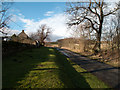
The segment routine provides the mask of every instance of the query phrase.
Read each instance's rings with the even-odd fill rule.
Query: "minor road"
[[[82,67],[83,68],[87,70],[87,72],[83,72],[83,73],[87,73],[89,72],[95,75],[96,76],[101,80],[106,83],[106,84],[112,88],[116,88],[120,89],[120,79],[118,78],[120,75],[120,68],[118,68],[108,65],[104,63],[89,59],[89,58],[82,56],[71,51],[65,49],[61,49],[57,48],[56,49],[69,58],[71,59],[69,60],[71,60]]]

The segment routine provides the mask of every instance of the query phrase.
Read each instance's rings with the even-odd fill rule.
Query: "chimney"
[[[24,30],[21,31],[24,32]]]

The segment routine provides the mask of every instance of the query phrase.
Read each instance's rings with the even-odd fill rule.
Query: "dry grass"
[[[113,49],[115,50],[113,51],[110,49],[108,48],[112,47],[110,45],[106,43],[102,43],[101,46],[101,48],[102,52],[97,55],[91,55],[93,54],[92,50],[89,49],[88,52],[85,52],[81,49],[74,48],[76,49],[67,47],[60,47],[63,49],[67,49],[77,53],[79,53],[88,57],[89,58],[100,61],[101,62],[103,62],[107,64],[111,65],[115,67],[120,67],[120,59],[117,57],[119,56],[117,50]],[[58,47],[58,45],[54,46],[55,45],[50,45],[53,47]],[[92,46],[88,46],[91,48],[93,48],[94,45],[90,45]]]

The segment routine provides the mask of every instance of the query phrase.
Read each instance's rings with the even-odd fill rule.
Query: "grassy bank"
[[[96,78],[96,77],[89,73],[81,73],[85,71],[86,71],[79,66],[69,60],[69,58],[67,58],[57,51],[55,49],[42,47],[43,48],[36,49],[26,50],[22,52],[18,53],[13,57],[5,58],[3,61],[3,88],[107,88],[108,86],[106,85],[101,81]]]

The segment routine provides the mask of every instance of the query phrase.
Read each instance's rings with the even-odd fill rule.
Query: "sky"
[[[64,2],[14,2],[9,12],[14,16],[10,19],[12,20],[10,24],[11,29],[8,33],[8,35],[11,35],[15,33],[15,34],[19,34],[23,29],[29,36],[32,33],[36,32],[40,25],[45,24],[51,28],[52,28],[52,32],[50,36],[51,40],[54,41],[58,40],[59,39],[65,38],[70,36],[70,35],[67,25],[66,26],[67,20],[67,15],[65,13],[66,7],[66,3]]]
[[[8,35],[19,34],[23,29],[29,36],[32,33],[36,32],[38,29],[40,25],[45,24],[51,28],[52,28],[51,34],[50,35],[51,41],[57,41],[55,40],[66,38],[71,36],[72,35],[66,23],[67,23],[68,17],[65,12],[66,8],[67,8],[66,3],[66,2],[61,1],[63,2],[14,2],[9,11],[10,14],[14,16],[11,19],[10,28],[11,29],[7,31],[8,33]]]

